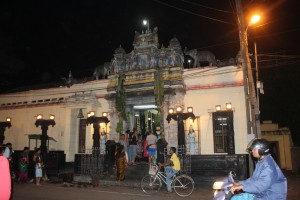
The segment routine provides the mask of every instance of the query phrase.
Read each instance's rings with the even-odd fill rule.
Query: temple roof
[[[120,47],[119,47],[115,50],[115,54],[126,54],[126,50],[125,52],[124,48],[122,48],[121,44]]]
[[[179,41],[176,37],[175,35],[169,42],[169,48],[177,49],[181,49],[181,46]]]

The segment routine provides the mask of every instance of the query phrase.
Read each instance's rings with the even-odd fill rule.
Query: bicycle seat
[[[176,174],[176,175],[180,175],[185,174],[183,170],[179,170]]]

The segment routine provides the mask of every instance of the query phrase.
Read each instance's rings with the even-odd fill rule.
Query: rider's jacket
[[[252,177],[249,178],[243,181],[240,181],[239,184],[243,185],[243,190],[246,192],[251,193],[255,195],[255,199],[264,200],[285,200],[287,196],[287,180],[278,166],[270,154],[267,154],[264,159],[258,161]]]

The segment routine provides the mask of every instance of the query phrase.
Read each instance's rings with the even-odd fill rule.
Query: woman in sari
[[[28,178],[28,172],[29,156],[29,149],[28,147],[24,147],[24,150],[19,161],[19,175],[18,182],[23,183],[27,182]]]
[[[127,163],[126,156],[124,148],[123,144],[122,146],[121,144],[117,150],[116,155],[116,163],[117,173],[117,177],[116,179],[121,181],[125,180],[125,170],[127,167]]]

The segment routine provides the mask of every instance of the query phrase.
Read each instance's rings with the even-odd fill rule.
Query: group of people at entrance
[[[168,192],[171,192],[171,178],[181,169],[180,164],[179,158],[176,154],[176,147],[171,147],[169,151],[171,158],[166,162],[164,162],[164,154],[163,150],[168,144],[162,139],[158,139],[156,135],[149,131],[146,137],[142,142],[143,148],[143,155],[148,158],[149,169],[152,164],[156,164],[156,162],[159,167],[163,167],[167,175],[166,177],[167,189]],[[138,140],[138,135],[136,130],[134,130],[133,133],[128,135],[128,137],[124,134],[122,134],[119,142],[117,146],[115,155],[117,174],[116,179],[121,181],[125,180],[125,171],[129,164],[135,165],[135,163],[137,156],[136,152]],[[163,149],[158,151],[157,147],[159,142],[164,142]],[[160,154],[162,156],[156,156]]]
[[[132,131],[134,132],[126,131],[126,134],[121,134],[119,142],[116,147],[115,156],[117,172],[117,179],[121,181],[125,179],[125,172],[126,168],[130,165],[135,165],[139,162],[144,161],[148,162],[149,166],[158,162],[156,161],[163,162],[164,160],[164,154],[163,150],[167,145],[164,139],[160,139],[152,132],[148,130],[147,135],[144,136],[140,135],[136,129]],[[156,148],[159,146],[161,148]]]

